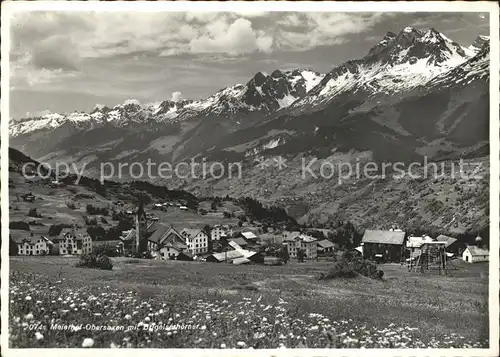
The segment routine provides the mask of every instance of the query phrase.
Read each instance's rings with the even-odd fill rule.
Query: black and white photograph
[[[236,349],[313,351],[395,349],[403,356],[415,349],[456,349],[456,355],[498,356],[498,196],[498,79],[499,72],[498,3],[447,3],[417,2],[401,4],[254,2],[250,3],[52,2],[8,3],[2,10],[2,348],[5,354],[31,349],[203,349],[232,350]]]

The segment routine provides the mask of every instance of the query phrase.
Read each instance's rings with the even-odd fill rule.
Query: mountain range
[[[297,205],[323,207],[325,211],[332,211],[320,197],[308,202],[308,194],[323,184],[306,180],[298,181],[286,193],[268,194],[279,191],[272,180],[263,179],[264,172],[256,171],[253,163],[258,156],[283,156],[290,162],[313,157],[320,160],[364,160],[402,162],[422,161],[424,157],[436,161],[483,157],[489,154],[489,36],[479,36],[470,46],[462,46],[435,29],[422,30],[406,27],[398,33],[389,32],[361,58],[347,61],[322,74],[310,69],[278,70],[271,73],[258,72],[246,83],[227,87],[204,99],[196,100],[165,101],[143,105],[133,99],[113,107],[97,106],[91,112],[53,113],[39,117],[11,120],[9,125],[10,145],[41,161],[64,161],[86,166],[86,175],[98,175],[100,162],[145,162],[148,158],[155,162],[178,162],[202,157],[209,161],[242,162],[246,179],[237,181],[225,179],[204,180],[194,179],[179,179],[159,182],[204,194],[254,195],[275,202],[290,194],[296,198],[287,204],[287,208],[295,209]],[[308,215],[306,208],[295,216],[300,218]],[[287,175],[286,169],[278,175]]]

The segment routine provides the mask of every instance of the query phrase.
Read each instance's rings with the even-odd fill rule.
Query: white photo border
[[[1,250],[1,344],[2,354],[8,356],[25,356],[33,354],[40,356],[86,356],[90,354],[122,357],[135,356],[145,353],[152,355],[187,356],[307,356],[365,356],[495,356],[499,355],[499,222],[499,181],[500,175],[499,166],[499,136],[500,132],[499,119],[499,8],[496,2],[479,1],[475,2],[455,1],[374,2],[290,1],[229,1],[225,2],[207,1],[125,1],[102,2],[98,1],[7,1],[2,3],[1,14],[1,33],[2,37],[1,50],[1,117],[5,119],[1,121],[1,211],[3,244]],[[41,11],[83,11],[116,12],[121,11],[148,12],[166,11],[203,12],[236,11],[241,12],[272,11],[327,12],[488,12],[490,17],[490,196],[490,243],[489,288],[489,319],[490,347],[486,349],[365,349],[300,349],[278,350],[273,349],[245,350],[171,349],[121,349],[117,350],[103,349],[12,349],[8,347],[9,271],[9,259],[7,239],[9,235],[8,170],[8,155],[9,81],[10,17],[14,12]]]

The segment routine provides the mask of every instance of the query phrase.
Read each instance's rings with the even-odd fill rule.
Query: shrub
[[[76,267],[81,267],[95,269],[108,270],[112,270],[113,266],[110,258],[105,255],[97,255],[93,253],[89,254],[84,254],[80,256],[80,260],[76,263]]]
[[[68,201],[66,204],[66,205],[68,208],[73,210],[76,209],[76,203],[71,201]]]
[[[91,217],[85,216],[83,217],[86,224],[86,225],[90,226],[94,226],[97,225],[97,219],[95,217]]]
[[[91,215],[96,215],[100,214],[105,216],[109,215],[109,211],[108,208],[104,207],[97,207],[90,204],[89,203],[86,207],[86,212]]]
[[[10,229],[19,230],[23,230],[30,231],[30,226],[27,222],[19,221],[12,221],[14,222],[10,222],[9,227]]]
[[[29,218],[30,217],[41,218],[42,216],[43,215],[39,214],[36,208],[31,208],[28,213]]]
[[[352,278],[361,275],[376,279],[381,279],[385,273],[382,270],[378,269],[376,264],[371,261],[362,259],[362,258],[349,252],[345,252],[339,259],[335,261],[331,269],[326,274],[321,272],[320,279],[350,278]]]
[[[113,269],[113,265],[111,260],[108,256],[104,255],[99,255],[96,262],[97,263],[97,267],[102,270],[111,270]]]

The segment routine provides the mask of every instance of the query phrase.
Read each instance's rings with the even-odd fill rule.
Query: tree
[[[23,221],[12,221],[14,222],[10,222],[9,227],[11,229],[19,230],[23,230],[30,231],[30,227],[28,223]]]
[[[14,256],[18,254],[18,248],[16,243],[9,234],[9,254],[10,256]]]
[[[211,209],[212,211],[216,211],[217,209],[217,204],[215,200],[211,203]]]
[[[212,245],[211,232],[211,228],[208,224],[204,226],[202,230],[207,236],[208,250],[208,252],[212,252],[213,247]]]
[[[280,249],[279,253],[279,257],[283,260],[286,265],[289,259],[290,259],[287,247],[285,246],[284,246]]]
[[[301,248],[300,247],[297,251],[297,256],[298,262],[304,262],[304,260],[306,256],[305,251]]]
[[[42,215],[38,213],[36,208],[31,208],[28,213],[29,218],[30,217],[41,218],[42,216]]]
[[[241,227],[242,227],[243,223],[241,220],[238,222],[238,226]]]

